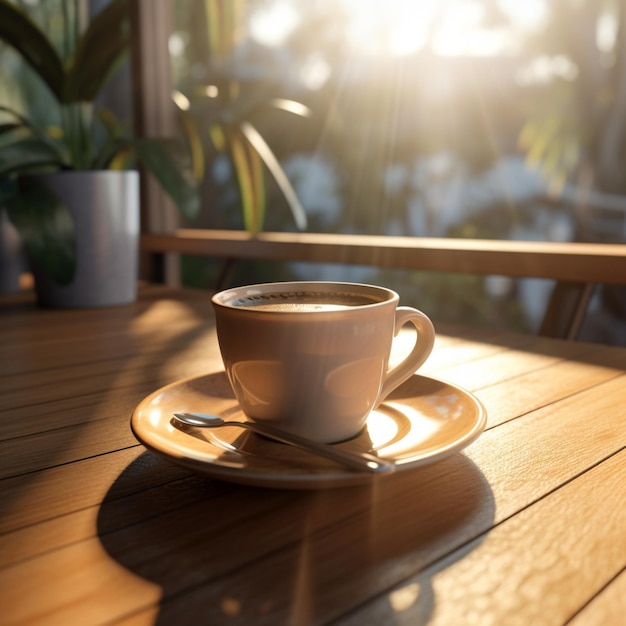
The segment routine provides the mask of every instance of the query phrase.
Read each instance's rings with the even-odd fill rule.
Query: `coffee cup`
[[[369,414],[388,394],[413,375],[428,357],[434,344],[435,332],[430,319],[417,309],[399,305],[399,294],[387,288],[365,284],[313,281],[299,281],[243,286],[221,291],[212,297],[219,346],[227,375],[240,407],[248,418],[316,441],[331,443],[351,438],[362,430]],[[390,369],[389,359],[394,338],[405,325],[412,325],[417,331],[417,338],[412,351],[399,363]]]

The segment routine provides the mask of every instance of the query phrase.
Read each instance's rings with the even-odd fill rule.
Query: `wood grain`
[[[488,430],[464,452],[432,465],[357,488],[302,492],[255,489],[202,478],[148,453],[133,438],[128,425],[131,411],[145,395],[178,378],[218,370],[221,365],[207,294],[149,287],[136,305],[105,310],[39,312],[28,299],[9,298],[0,318],[0,384],[0,600],[3,624],[305,624],[566,624],[619,624],[624,612],[626,497],[626,349],[443,325],[433,353],[422,372],[471,389],[488,409]],[[413,336],[406,331],[394,349],[394,359],[410,346]]]
[[[614,456],[508,520],[483,537],[464,548],[464,554],[454,553],[416,577],[403,582],[402,586],[391,591],[344,620],[344,624],[382,624],[393,616],[395,624],[416,624],[422,619],[422,606],[418,602],[403,606],[403,611],[394,610],[394,598],[403,590],[415,588],[417,595],[424,586],[431,587],[433,599],[428,625],[460,623],[503,624],[563,624],[583,607],[588,594],[600,593],[623,566],[626,555],[626,506],[606,506],[607,502],[624,502],[626,498],[626,483],[622,480],[626,466],[626,452]],[[618,625],[618,621],[603,623]]]
[[[398,269],[408,269],[489,275],[494,273],[515,277],[534,277],[577,282],[626,283],[626,247],[618,244],[600,244],[486,240],[419,237],[399,237],[310,233],[265,232],[253,237],[244,231],[189,229],[180,229],[172,234],[143,234],[141,240],[141,250],[153,252],[168,252],[240,259],[274,260],[348,264]]]

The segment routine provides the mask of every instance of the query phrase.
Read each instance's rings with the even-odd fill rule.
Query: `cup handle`
[[[397,336],[401,329],[407,324],[412,324],[417,331],[417,337],[414,347],[404,360],[392,369],[388,371],[384,379],[378,401],[378,405],[396,388],[411,377],[426,360],[433,349],[435,338],[435,331],[432,322],[425,314],[418,310],[410,307],[397,307],[396,312],[394,336]]]

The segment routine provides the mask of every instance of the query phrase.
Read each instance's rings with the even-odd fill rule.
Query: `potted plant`
[[[0,109],[6,122],[0,125],[0,203],[19,232],[30,259],[40,304],[55,306],[96,306],[126,303],[136,299],[136,289],[139,223],[139,197],[138,172],[129,169],[137,160],[153,174],[186,217],[193,218],[199,210],[198,181],[194,179],[192,157],[185,143],[176,139],[137,139],[128,134],[109,111],[94,104],[97,96],[128,48],[129,29],[126,0],[112,0],[84,29],[80,28],[83,6],[80,0],[63,0],[63,55],[58,52],[47,33],[21,8],[6,0],[0,0],[0,40],[13,47],[48,87],[60,109],[61,126],[54,129],[38,127],[23,115],[4,105]]]

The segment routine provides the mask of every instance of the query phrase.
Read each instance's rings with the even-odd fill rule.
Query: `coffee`
[[[335,311],[375,304],[384,301],[379,298],[371,297],[366,295],[346,292],[335,292],[283,291],[285,292],[268,293],[249,295],[227,303],[235,307],[252,308],[256,310],[279,312],[306,312]]]

